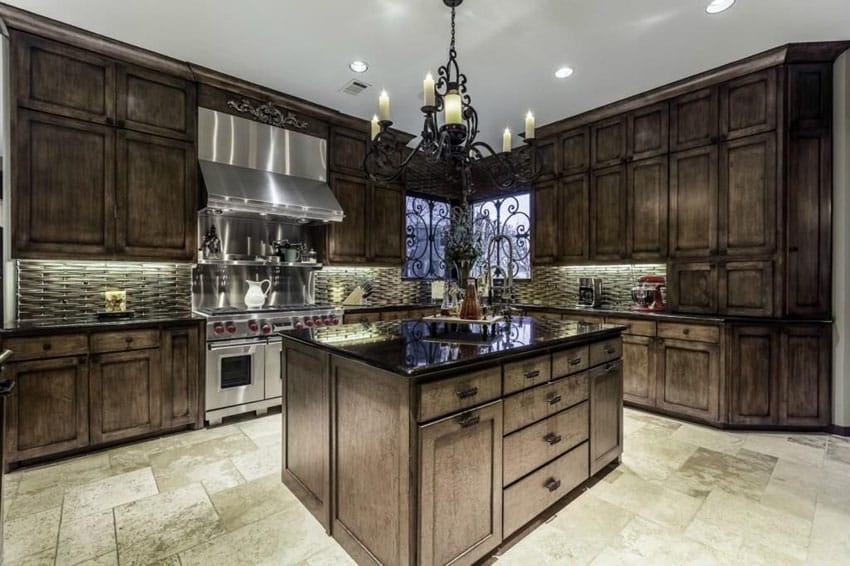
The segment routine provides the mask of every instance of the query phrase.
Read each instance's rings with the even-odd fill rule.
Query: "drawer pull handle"
[[[689,335],[690,333],[690,329],[688,328],[683,329],[683,335]]]
[[[561,485],[561,481],[554,478],[550,478],[544,485],[550,492],[553,492],[560,488]]]
[[[553,433],[549,433],[542,439],[550,445],[554,445],[559,443],[563,440],[561,435],[557,435]]]
[[[616,351],[616,349],[610,346],[606,346],[604,350],[606,354],[614,354]]]
[[[52,344],[50,343],[44,343],[43,346],[42,345],[44,351],[48,351],[52,349]]]
[[[539,369],[535,369],[535,370],[528,371],[524,374],[527,379],[532,379],[538,377],[541,373]]]
[[[473,397],[478,394],[478,387],[471,387],[471,388],[456,392],[459,399],[465,399]]]
[[[580,358],[574,358],[570,360],[569,361],[569,365],[572,366],[576,366],[581,364],[582,363],[582,359]]]
[[[550,397],[548,401],[550,405],[554,405],[560,402],[562,399],[561,395],[555,395],[551,397]]]
[[[127,337],[125,337],[125,342],[129,344],[133,342],[133,337],[129,336]]]
[[[478,424],[480,421],[480,416],[476,414],[470,414],[463,416],[459,419],[459,423],[462,428],[467,428],[474,425]]]
[[[607,373],[613,373],[617,371],[617,364],[613,363],[607,365],[605,369]]]

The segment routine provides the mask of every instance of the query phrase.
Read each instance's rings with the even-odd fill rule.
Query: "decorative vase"
[[[467,282],[467,286],[459,317],[466,320],[479,320],[481,317],[481,308],[478,300],[477,293],[474,282],[474,280],[470,279]]]

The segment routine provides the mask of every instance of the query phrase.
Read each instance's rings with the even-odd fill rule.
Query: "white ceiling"
[[[473,103],[479,113],[484,140],[496,144],[505,125],[522,132],[524,111],[534,110],[539,124],[551,122],[788,42],[850,39],[850,7],[847,0],[739,0],[729,11],[709,17],[704,10],[707,0],[466,0],[458,10],[458,52],[462,71],[468,75]],[[421,84],[426,71],[435,71],[447,58],[449,11],[440,0],[5,0],[10,4],[183,60],[190,61],[369,119],[376,110],[379,91],[384,87],[391,95],[393,119],[398,127],[416,134],[420,128]],[[355,76],[375,86],[356,97],[340,93],[338,89]],[[347,68],[352,59],[365,59],[372,66],[366,74],[356,75]],[[576,73],[567,80],[554,79],[553,72],[562,65],[572,66]]]

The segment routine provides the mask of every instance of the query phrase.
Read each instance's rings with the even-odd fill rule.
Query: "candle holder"
[[[381,132],[385,132],[393,125],[393,121],[389,120],[380,120],[378,123],[381,129]]]
[[[421,111],[425,114],[427,115],[434,114],[438,111],[438,106],[434,105],[427,105],[421,107]]]
[[[439,129],[448,133],[452,145],[458,145],[463,144],[467,137],[468,131],[466,125],[462,124],[445,124]]]

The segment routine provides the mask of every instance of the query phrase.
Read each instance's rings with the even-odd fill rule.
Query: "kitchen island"
[[[570,492],[620,457],[622,450],[622,326],[521,317],[501,323],[491,329],[481,325],[455,325],[415,320],[357,324],[283,332],[283,482],[359,564],[397,565],[473,564],[489,555],[522,528],[558,506]]]

